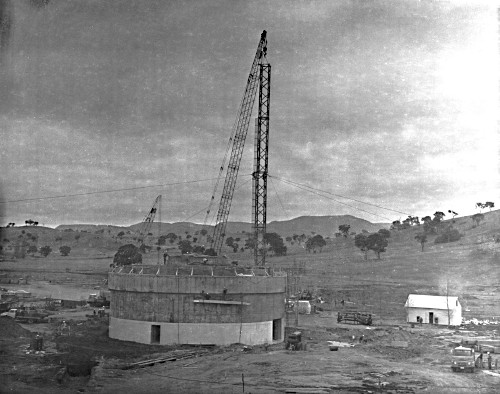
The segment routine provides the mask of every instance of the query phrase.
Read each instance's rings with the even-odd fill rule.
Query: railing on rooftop
[[[276,270],[269,267],[244,267],[222,266],[192,265],[183,266],[163,265],[128,265],[124,266],[111,267],[110,272],[118,274],[141,275],[172,276],[213,276],[220,277],[243,276],[254,277],[252,276],[265,277],[283,277],[287,275],[286,271],[280,269]]]

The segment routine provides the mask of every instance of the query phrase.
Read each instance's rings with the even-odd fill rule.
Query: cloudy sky
[[[125,225],[141,222],[158,195],[162,194],[162,221],[204,221],[262,30],[268,31],[268,59],[272,66],[268,201],[268,221],[288,219],[304,215],[353,215],[375,222],[388,222],[411,215],[423,216],[451,209],[462,215],[473,214],[475,202],[495,201],[499,195],[498,94],[498,37],[497,12],[492,2],[429,0],[222,1],[82,0],[74,1],[0,0],[0,199],[0,225],[32,219],[51,227],[64,223],[99,223]],[[253,129],[251,125],[229,219],[250,222]],[[212,214],[217,211],[220,189],[216,194]]]

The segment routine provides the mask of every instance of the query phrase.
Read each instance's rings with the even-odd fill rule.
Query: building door
[[[273,341],[277,341],[281,339],[281,319],[277,319],[273,320],[273,330],[272,337]]]
[[[434,323],[434,314],[433,312],[429,312],[429,323],[432,324]]]
[[[160,342],[160,330],[161,326],[159,325],[152,325],[151,328],[151,343],[154,344],[159,344]]]

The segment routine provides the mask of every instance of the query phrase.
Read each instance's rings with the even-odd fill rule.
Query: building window
[[[151,328],[151,343],[154,344],[159,344],[160,342],[160,332],[161,326],[159,325],[152,325]]]

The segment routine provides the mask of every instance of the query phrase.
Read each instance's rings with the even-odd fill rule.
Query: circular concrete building
[[[204,344],[225,345],[236,343],[251,345],[282,342],[284,331],[286,277],[284,273],[265,268],[246,269],[223,266],[171,266],[132,265],[113,269],[109,274],[108,283],[111,297],[109,335],[112,338],[149,344]]]

